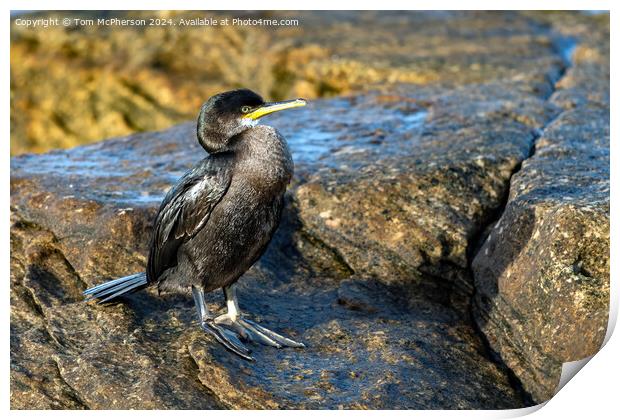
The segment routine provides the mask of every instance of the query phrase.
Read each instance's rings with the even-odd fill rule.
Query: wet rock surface
[[[376,124],[395,134],[399,125],[409,125],[411,137],[397,138],[399,147],[423,150],[428,141],[428,156],[436,155],[443,167],[417,165],[419,173],[406,173],[417,161],[406,163],[390,152],[397,142],[372,143],[377,128],[363,124],[351,111],[347,125],[321,124],[317,115],[328,114],[350,100],[320,101],[300,113],[297,122],[287,123],[285,115],[271,123],[283,127],[297,156],[298,175],[292,188],[283,224],[262,261],[242,281],[240,300],[244,310],[264,324],[306,342],[305,350],[255,348],[256,363],[250,364],[229,354],[198,328],[191,298],[142,292],[130,297],[123,303],[102,308],[82,303],[80,293],[85,287],[122,274],[143,270],[152,219],[164,192],[201,151],[194,144],[194,124],[185,124],[163,132],[133,136],[71,150],[16,158],[13,162],[14,255],[16,264],[14,289],[26,294],[50,347],[50,362],[64,383],[88,408],[223,407],[248,408],[419,408],[518,407],[523,401],[509,382],[506,373],[489,359],[468,318],[465,250],[467,230],[474,231],[484,211],[498,205],[512,168],[526,155],[533,137],[527,125],[506,128],[516,145],[504,148],[505,143],[488,137],[481,147],[462,154],[462,162],[446,156],[455,138],[449,134],[453,127],[426,134],[435,140],[423,139],[423,127],[433,127],[432,122],[396,122],[402,111],[390,108],[380,96],[367,95],[354,100],[381,109]],[[424,227],[408,226],[407,212],[399,209],[398,201],[415,199],[410,191],[435,185],[435,202],[427,212],[444,212],[426,227],[437,248],[455,246],[457,266],[451,279],[423,274],[425,261],[414,239]],[[346,148],[350,153],[303,154],[304,147],[296,132],[302,134],[307,120],[317,132],[331,131],[333,148]],[[15,333],[14,352],[18,375],[14,390],[31,387],[28,377],[41,368],[23,363],[20,354],[30,354],[37,339]],[[439,224],[458,219],[452,206],[471,206],[469,218],[462,216],[462,229],[447,236]],[[474,186],[438,181],[446,169],[465,174]],[[371,190],[380,186],[396,203],[378,202]],[[387,245],[378,234],[379,219],[385,232],[397,241]],[[222,310],[220,292],[209,296],[215,310]],[[483,160],[495,161],[492,171],[481,169]],[[532,101],[539,113],[546,110],[542,101]],[[486,187],[489,195],[468,204]],[[441,265],[441,250],[434,268],[449,271]],[[401,102],[401,95],[391,98],[392,106]],[[348,215],[339,206],[348,203]],[[486,159],[478,154],[486,146]],[[386,162],[375,161],[380,154]]]
[[[609,45],[600,34],[592,31],[591,35],[582,34],[583,42],[574,50],[574,64],[558,84],[558,88],[549,100],[563,110],[545,129],[537,141],[535,154],[524,162],[521,169],[512,180],[507,207],[472,264],[477,292],[474,309],[476,320],[493,347],[521,380],[525,388],[538,401],[544,401],[552,397],[560,377],[562,363],[582,359],[596,353],[602,344],[606,333],[609,307],[609,207],[610,203],[609,176]]]
[[[297,172],[288,194],[283,221],[266,254],[240,282],[240,305],[252,318],[307,344],[303,351],[253,346],[256,363],[246,363],[228,353],[198,328],[191,297],[142,291],[106,307],[81,302],[81,290],[104,280],[143,270],[153,217],[165,191],[204,153],[195,142],[194,122],[163,131],[138,134],[64,151],[15,157],[11,163],[12,244],[11,297],[11,405],[15,408],[518,408],[539,400],[545,395],[532,385],[532,372],[513,362],[511,355],[541,359],[534,379],[548,388],[555,379],[555,362],[578,355],[568,346],[529,353],[528,343],[548,338],[535,316],[525,327],[508,321],[495,330],[493,320],[507,318],[503,311],[520,309],[518,300],[562,307],[578,293],[585,304],[552,320],[559,324],[594,308],[593,324],[601,320],[609,266],[603,259],[608,208],[605,115],[604,88],[590,92],[581,85],[588,79],[577,65],[567,69],[561,45],[571,31],[551,20],[515,14],[490,15],[473,13],[453,16],[462,24],[442,28],[421,25],[411,36],[429,56],[421,62],[435,62],[435,79],[419,85],[380,83],[370,92],[316,101],[292,114],[275,115],[265,122],[280,129],[291,145]],[[512,253],[511,241],[528,226],[518,218],[509,227],[517,232],[509,237],[498,231],[511,212],[518,215],[521,208],[541,219],[541,235],[525,244],[551,253],[550,241],[566,252],[542,274],[536,263],[556,259]],[[573,281],[560,292],[541,293],[532,278],[560,279],[562,264],[580,254]],[[469,39],[469,54],[448,54],[440,48],[448,37],[457,40],[486,26],[487,45]],[[504,294],[502,275],[519,258],[523,258],[518,274],[523,286]],[[558,192],[554,182],[564,169],[557,161],[572,162],[564,185],[575,190]],[[579,355],[595,347],[599,336],[585,334]],[[212,311],[223,310],[221,292],[209,295]],[[591,57],[586,44],[577,44],[575,56]],[[574,17],[594,33],[591,16]],[[494,251],[500,264],[483,257]],[[582,126],[585,119],[599,135]],[[566,225],[557,230],[554,217]],[[568,232],[564,245],[556,238]],[[402,68],[419,69],[411,61]],[[517,349],[504,345],[513,339]],[[598,182],[582,182],[587,175]],[[491,298],[504,302],[488,305]]]

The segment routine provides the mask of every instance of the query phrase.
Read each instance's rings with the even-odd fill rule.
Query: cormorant
[[[279,223],[283,206],[283,196],[293,173],[293,162],[286,141],[277,130],[269,126],[257,125],[259,118],[277,111],[307,105],[304,99],[267,103],[257,94],[247,89],[239,89],[215,95],[202,105],[197,122],[197,140],[209,155],[183,176],[164,198],[155,220],[146,271],[110,281],[86,290],[87,300],[98,299],[100,304],[127,293],[149,286],[156,286],[158,290],[192,292],[202,328],[227,349],[247,360],[252,360],[249,349],[239,340],[252,341],[276,347],[305,347],[302,343],[291,340],[241,316],[235,290],[237,281],[263,254]],[[204,294],[223,287],[227,305],[227,313],[214,317],[208,312]]]

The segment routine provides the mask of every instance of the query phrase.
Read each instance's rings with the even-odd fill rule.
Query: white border
[[[615,30],[618,20],[611,1],[539,0],[523,0],[518,2],[474,1],[463,2],[438,0],[413,2],[386,0],[372,2],[367,0],[333,2],[329,0],[299,1],[294,3],[280,0],[215,2],[183,0],[170,1],[154,0],[150,1],[112,0],[104,2],[64,1],[9,1],[4,16],[9,18],[9,10],[98,10],[130,10],[135,9],[158,10],[162,9],[261,10],[283,9],[288,10],[337,10],[408,9],[430,10],[451,9],[487,10],[502,9],[591,10],[611,10],[612,32],[612,46],[615,45]],[[620,344],[616,334],[611,337],[605,346],[582,370],[575,379],[571,381],[541,410],[531,416],[538,419],[577,418],[607,419],[618,415],[618,384]],[[244,411],[222,412],[185,411],[181,414],[169,411],[151,411],[134,415],[164,418],[181,415],[193,418],[209,418],[244,419],[248,416],[272,420],[292,416],[303,418],[322,416],[328,417],[357,416],[377,418],[387,415],[402,418],[495,418],[517,417],[533,410],[530,409],[500,411],[392,411],[388,414],[381,411],[343,412],[332,411],[278,412],[250,412]],[[2,311],[2,332],[7,358],[9,353],[9,240],[9,207],[6,203],[2,208],[2,232],[4,236],[2,275],[6,285],[2,292],[6,305]],[[614,263],[617,253],[615,244],[618,237],[616,200],[618,196],[616,169],[618,160],[612,147],[611,159],[612,175],[612,264],[611,269],[613,305],[610,326],[616,323],[618,308],[618,292],[613,279],[619,279],[618,266]],[[1,145],[6,164],[2,168],[2,187],[5,198],[9,199],[9,111],[10,81],[9,66],[7,62],[2,68],[3,89],[4,93],[2,126],[5,138]],[[107,417],[129,414],[121,411],[103,411],[86,413],[66,411],[10,411],[9,416],[32,418],[42,415],[52,418],[80,416]],[[2,400],[4,410],[9,411],[9,362],[5,359],[2,375]],[[9,50],[9,24],[1,30],[7,55]],[[612,121],[619,121],[612,99]],[[612,123],[612,139],[616,139],[616,125]],[[615,84],[612,79],[611,97],[615,98]],[[612,48],[612,75],[616,58]]]
[[[610,10],[613,1],[606,0],[594,0],[590,1],[576,0],[525,0],[510,2],[500,2],[489,0],[472,0],[465,2],[454,0],[419,0],[415,1],[393,0],[384,0],[380,2],[367,0],[343,0],[339,1],[329,0],[299,0],[294,2],[282,0],[246,0],[214,1],[180,0],[173,1],[167,0],[129,0],[125,1],[115,0],[96,2],[86,2],[75,0],[57,0],[52,2],[41,0],[8,0],[8,9],[17,10],[130,10],[138,9],[151,10],[306,10],[440,10],[590,10]]]

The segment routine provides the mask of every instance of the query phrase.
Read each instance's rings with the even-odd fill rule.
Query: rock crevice
[[[511,369],[535,401],[542,402],[552,397],[559,380],[562,363],[587,357],[595,353],[602,343],[606,330],[609,296],[609,125],[608,104],[605,93],[609,85],[601,84],[599,77],[608,64],[608,49],[584,31],[573,49],[574,63],[555,84],[556,88],[548,100],[562,111],[541,130],[537,143],[536,152],[523,162],[522,167],[512,178],[510,192],[504,212],[490,232],[488,238],[473,260],[473,273],[476,286],[472,309],[477,324],[492,348]],[[581,274],[584,258],[597,274],[586,276]],[[588,85],[596,88],[585,94]]]

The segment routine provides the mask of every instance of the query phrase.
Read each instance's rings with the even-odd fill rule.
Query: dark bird
[[[307,105],[304,99],[267,103],[257,94],[247,89],[239,89],[215,95],[202,105],[198,118],[197,131],[198,142],[210,154],[183,176],[164,198],[155,220],[146,271],[110,281],[86,290],[87,300],[97,299],[100,304],[145,287],[156,286],[161,291],[192,292],[202,328],[229,350],[246,359],[251,360],[250,351],[241,341],[252,341],[276,347],[305,347],[302,343],[291,340],[241,316],[236,293],[236,282],[262,255],[279,225],[283,204],[284,193],[293,173],[293,161],[285,139],[277,130],[271,127],[257,124],[261,117],[278,111]],[[208,312],[204,294],[223,287],[228,312],[215,318]]]

